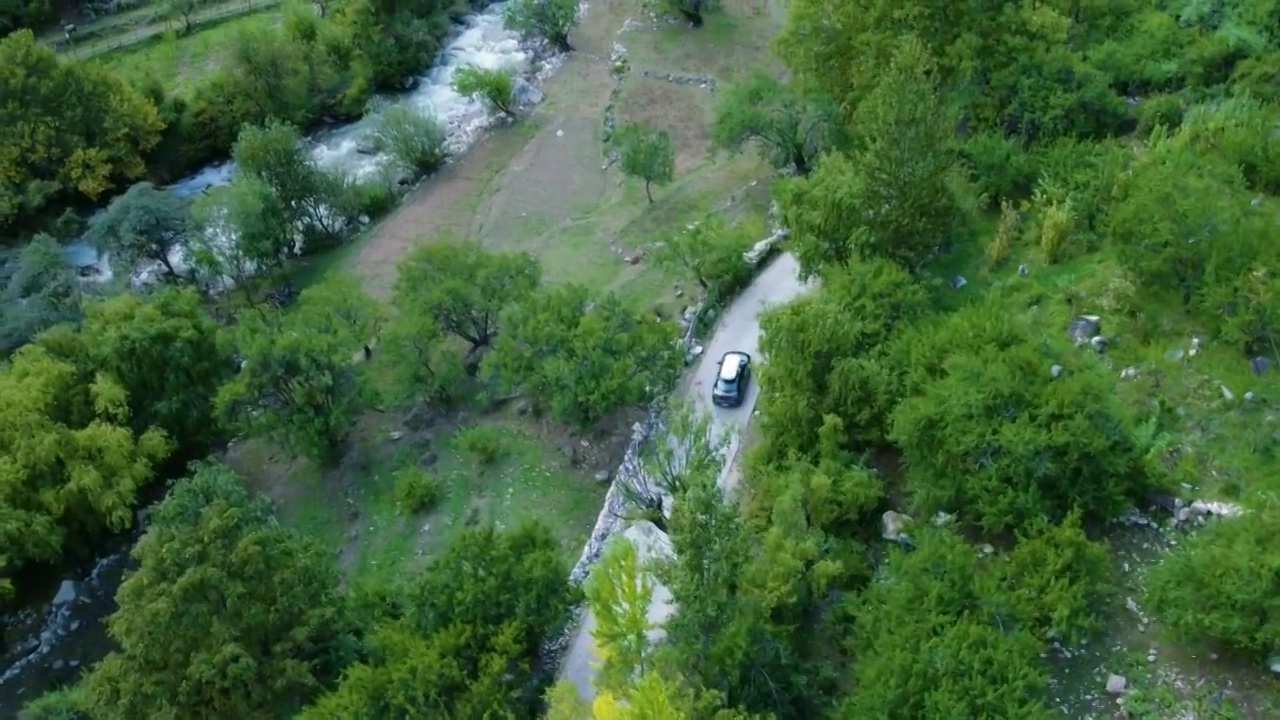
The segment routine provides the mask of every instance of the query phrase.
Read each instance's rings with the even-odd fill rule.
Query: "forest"
[[[395,182],[359,183],[318,170],[302,149],[303,131],[325,118],[358,115],[371,95],[426,67],[458,6],[337,0],[321,12],[288,10],[275,34],[245,35],[230,64],[187,93],[58,57],[21,29],[0,44],[0,227],[30,240],[3,265],[6,299],[0,401],[0,598],[20,594],[24,569],[79,553],[134,524],[143,498],[161,488],[108,624],[114,650],[76,681],[29,704],[28,720],[139,718],[529,718],[618,720],[880,718],[887,720],[1084,717],[1063,702],[1063,657],[1137,636],[1137,661],[1109,658],[1084,681],[1117,717],[1268,718],[1280,710],[1280,512],[1275,483],[1280,251],[1267,239],[1280,216],[1280,0],[791,0],[773,47],[787,74],[751,73],[720,92],[709,134],[720,149],[756,151],[779,175],[770,187],[789,251],[815,289],[763,316],[757,414],[735,494],[718,486],[720,439],[678,405],[670,425],[691,459],[673,467],[658,441],[645,456],[673,504],[631,508],[669,534],[674,555],[649,561],[618,537],[579,586],[547,522],[468,527],[417,572],[347,583],[327,548],[282,522],[219,454],[232,440],[261,439],[321,467],[342,463],[361,414],[404,402],[446,413],[517,395],[544,421],[588,431],[664,395],[682,373],[677,326],[608,289],[547,280],[539,258],[446,236],[408,251],[387,299],[338,274],[283,295],[274,285],[301,253],[342,245],[348,228],[395,205]],[[658,255],[720,306],[750,282],[736,261],[754,236],[740,225],[711,221],[666,243]],[[594,613],[600,664],[592,700],[561,679],[547,649],[584,603]],[[648,205],[675,171],[666,134],[631,125],[617,133],[620,166]],[[442,128],[392,113],[378,132],[405,174],[427,176],[446,162]],[[149,283],[107,293],[88,287],[61,258],[59,242],[82,232]],[[1159,652],[1210,655],[1230,669],[1175,702],[1141,669],[1154,662]],[[564,50],[575,45],[576,7],[562,0],[519,0],[508,21]],[[239,167],[232,184],[186,204],[158,186],[223,153]],[[397,506],[410,516],[441,501],[440,479],[417,469],[395,476]],[[706,0],[670,0],[687,43],[701,42],[728,8]],[[510,76],[475,70],[455,82],[515,117]],[[507,438],[474,431],[463,442],[477,467],[495,462]],[[1160,526],[1158,548],[1129,566],[1133,525]],[[647,614],[659,582],[678,608],[657,634]],[[85,226],[79,212],[97,202],[107,208]],[[188,265],[170,262],[190,236]],[[228,225],[235,242],[207,241]]]

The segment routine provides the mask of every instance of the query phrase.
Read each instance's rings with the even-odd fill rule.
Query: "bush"
[[[394,478],[394,494],[399,509],[403,514],[410,515],[433,509],[438,503],[443,493],[443,488],[440,480],[420,467],[406,467],[396,472]]]
[[[509,71],[496,69],[492,70],[474,66],[466,66],[456,69],[452,83],[454,90],[463,96],[471,98],[478,97],[493,110],[509,116],[515,116],[515,87],[513,75]]]
[[[458,433],[455,438],[456,446],[464,453],[470,456],[477,465],[481,467],[492,465],[504,454],[503,438],[501,429],[493,426],[475,425]]]
[[[1168,627],[1184,637],[1215,640],[1229,647],[1261,658],[1280,647],[1280,557],[1274,550],[1280,542],[1280,502],[1269,496],[1260,506],[1237,518],[1218,520],[1188,538],[1159,565],[1150,570],[1146,579],[1148,608]]]
[[[1139,134],[1149,134],[1156,126],[1163,126],[1171,129],[1177,129],[1182,122],[1184,111],[1183,101],[1175,94],[1161,94],[1146,98],[1137,106],[1138,130]]]
[[[437,119],[422,114],[404,106],[394,106],[386,110],[374,135],[374,143],[378,150],[387,153],[400,165],[414,174],[415,178],[427,175],[440,168],[447,161],[448,154],[445,145],[447,139],[444,127]]]

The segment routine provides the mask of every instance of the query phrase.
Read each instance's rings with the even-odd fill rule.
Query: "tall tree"
[[[51,47],[37,41],[30,30],[21,30],[0,39],[0,96],[6,100],[0,108],[0,229],[19,217],[33,214],[62,192],[96,200],[122,180],[135,180],[145,173],[144,155],[159,141],[163,125],[155,106],[118,76],[97,64],[60,62]]]
[[[331,241],[341,234],[341,218],[330,207],[335,200],[333,183],[305,153],[300,132],[296,126],[270,119],[264,126],[244,125],[231,152],[240,172],[263,183],[272,189],[281,207],[285,210],[289,228],[294,228],[309,240]]]
[[[712,214],[666,240],[655,254],[656,262],[692,276],[706,294],[708,302],[715,304],[723,303],[750,282],[753,268],[744,261],[744,255],[758,242],[765,238],[764,224],[751,218],[731,225],[718,214]]]
[[[123,530],[131,525],[136,492],[154,477],[154,467],[167,457],[172,446],[162,430],[151,429],[136,435],[129,427],[129,406],[126,391],[108,377],[99,376],[87,383],[77,368],[33,344],[20,349],[0,374],[0,475],[0,568],[13,568],[31,560],[55,561],[68,543],[91,541],[99,532]],[[0,581],[0,595],[8,587]]]
[[[498,331],[502,310],[526,299],[539,285],[542,270],[536,258],[524,252],[490,252],[482,248],[479,243],[445,237],[421,245],[400,262],[394,290],[394,304],[399,314],[434,319],[445,332],[465,340],[474,350],[489,347]]]
[[[1063,369],[1056,378],[1046,367],[1046,344],[1018,319],[1010,319],[998,305],[976,305],[948,318],[916,352],[919,383],[893,412],[891,440],[902,450],[908,469],[914,503],[927,514],[942,511],[957,513],[960,519],[993,531],[1028,528],[1043,515],[1057,522],[1078,507],[1087,522],[1108,521],[1149,489],[1145,448],[1139,444],[1131,416],[1115,395],[1113,381],[1097,363],[1070,360],[1065,353],[1057,356]],[[932,356],[941,348],[948,348],[950,356]]]
[[[305,290],[296,307],[279,316],[246,316],[239,325],[237,343],[244,361],[241,371],[219,390],[215,403],[219,417],[232,428],[281,443],[286,448],[321,462],[334,461],[343,450],[357,413],[367,399],[360,366],[352,362],[354,353],[373,337],[377,307],[348,284],[335,280]]]
[[[846,648],[856,656],[853,676],[857,691],[849,694],[836,713],[842,717],[871,717],[901,720],[924,718],[1011,717],[1045,720],[1055,716],[1043,701],[1048,679],[1038,657],[1042,643],[1003,618],[1007,599],[993,586],[992,576],[972,548],[950,532],[926,527],[915,536],[916,551],[891,548],[885,571],[849,608],[856,620]]]
[[[192,207],[192,236],[189,241],[193,264],[202,275],[204,281],[216,289],[229,280],[249,293],[248,280],[255,275],[268,275],[281,269],[284,262],[295,250],[295,230],[291,223],[291,212],[271,186],[259,177],[246,174],[236,176],[229,185],[213,189],[196,200]]]
[[[655,321],[650,314],[631,310],[613,293],[596,298],[583,286],[569,284],[546,287],[503,313],[503,332],[484,361],[485,371],[507,389],[522,388],[536,403],[549,408],[556,417],[585,427],[614,411],[641,404],[673,383],[681,363],[674,346],[675,328],[665,321]]]
[[[108,621],[111,637],[120,645],[85,678],[86,692],[95,716],[109,719],[147,717],[226,718],[279,717],[295,710],[337,678],[355,648],[332,560],[319,546],[276,523],[266,498],[250,496],[241,479],[222,465],[200,465],[155,508],[149,528],[132,553],[140,565],[118,590],[119,609]]]
[[[134,185],[125,193],[112,201],[105,212],[91,221],[88,237],[102,252],[109,253],[120,269],[132,274],[146,269],[147,265],[157,263],[163,267],[165,275],[173,282],[182,279],[174,264],[175,250],[180,246],[189,224],[186,203],[176,195],[144,181]]]
[[[574,50],[568,37],[577,24],[579,8],[575,0],[517,0],[508,4],[504,12],[504,21],[507,28],[514,30],[527,40],[538,39],[544,40],[560,51],[569,52]]]
[[[543,525],[528,525],[502,532],[487,528],[465,532],[416,579],[404,587],[404,611],[382,621],[373,632],[371,658],[350,668],[339,687],[301,715],[307,720],[360,717],[427,717],[463,720],[484,717],[534,717],[545,682],[533,674],[542,642],[565,622],[575,596],[566,579],[568,571],[558,544]]]
[[[603,662],[599,669],[596,683],[599,689],[616,692],[629,686],[633,677],[644,673],[653,650],[649,635],[652,628],[648,615],[654,592],[654,578],[641,564],[635,547],[626,537],[616,536],[607,546],[598,563],[592,570],[583,588],[596,622],[593,637]]]
[[[7,353],[49,327],[64,322],[74,322],[80,318],[83,293],[74,270],[67,261],[57,241],[51,236],[42,233],[34,237],[11,262],[15,266],[5,286],[3,296],[4,305],[0,315],[3,325],[0,329],[0,352]]]
[[[931,78],[932,61],[919,41],[902,40],[888,66],[879,75],[879,83],[859,106],[851,126],[858,130],[858,140],[850,156],[830,155],[824,158],[810,178],[790,180],[780,189],[778,200],[786,226],[792,230],[792,244],[805,274],[814,275],[821,266],[848,262],[854,255],[883,256],[917,272],[938,248],[947,248],[960,220],[959,208],[948,182],[953,162],[948,147],[952,128],[947,124],[937,89]]]
[[[633,123],[623,127],[614,135],[613,142],[619,157],[619,167],[625,175],[644,181],[644,187],[647,199],[650,203],[654,202],[650,187],[655,184],[663,186],[671,182],[674,172],[674,151],[669,134],[664,130],[656,129]]]
[[[87,306],[81,337],[89,366],[120,384],[128,394],[131,424],[136,433],[158,426],[178,442],[183,456],[201,457],[220,434],[213,412],[213,400],[220,385],[230,377],[235,367],[229,348],[220,342],[218,324],[203,310],[200,297],[193,289],[166,289],[145,298],[127,294]]]
[[[896,365],[885,358],[885,345],[891,338],[929,313],[931,300],[924,288],[899,266],[885,259],[871,259],[828,270],[818,291],[769,312],[762,317],[761,350],[767,361],[760,369],[761,384],[769,389],[761,396],[761,419],[767,446],[781,460],[794,453],[816,459],[826,414],[841,419],[841,447],[847,449],[883,443],[888,427],[888,414],[901,398],[895,386]]]
[[[842,133],[838,111],[835,105],[824,98],[803,94],[791,84],[783,82],[758,69],[745,80],[730,87],[724,94],[718,104],[712,129],[713,142],[720,148],[736,151],[749,142],[755,142],[759,147],[760,153],[777,168],[794,167],[798,175],[808,175],[821,153],[839,147]]]

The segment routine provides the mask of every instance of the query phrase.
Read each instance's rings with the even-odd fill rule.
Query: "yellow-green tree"
[[[153,478],[153,468],[169,454],[171,445],[163,430],[151,429],[136,435],[129,427],[129,399],[123,387],[103,374],[86,383],[75,365],[56,358],[40,347],[29,345],[19,350],[8,366],[0,370],[0,577],[29,560],[56,560],[69,540],[83,539],[102,531],[119,531],[131,525],[137,490]],[[0,583],[0,594],[9,586]]]
[[[53,197],[68,192],[96,200],[122,180],[137,179],[145,172],[144,155],[159,142],[163,124],[153,103],[99,64],[61,62],[51,48],[37,41],[28,29],[0,39],[0,147],[0,229],[17,218],[37,212]]]

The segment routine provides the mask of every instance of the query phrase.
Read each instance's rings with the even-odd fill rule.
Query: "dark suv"
[[[745,398],[747,387],[751,374],[751,356],[744,352],[732,351],[724,354],[719,362],[719,372],[712,389],[712,401],[714,405],[724,407],[736,407],[741,406]]]

